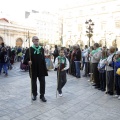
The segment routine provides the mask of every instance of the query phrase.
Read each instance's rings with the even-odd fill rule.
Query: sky
[[[82,2],[84,0],[0,0],[0,5],[1,3],[0,10],[0,18],[4,18],[3,17],[11,21],[21,22],[22,24],[22,20],[24,23],[25,17],[25,11],[27,11],[31,12],[33,10],[39,11],[42,10],[51,11],[55,11],[59,8],[66,8],[64,7],[68,4],[72,4],[71,5],[74,3],[78,2]]]
[[[20,21],[24,20],[25,16],[25,11],[37,10],[42,9],[47,9],[45,8],[50,9],[52,4],[53,7],[52,3],[56,0],[50,0],[53,2],[49,3],[51,1],[49,0],[0,0],[1,5],[0,9],[0,13],[3,13],[0,17],[4,17],[10,20],[16,21]]]
[[[56,11],[55,10],[62,7],[68,3],[70,3],[74,1],[77,1],[75,0],[0,0],[0,5],[1,3],[0,9],[0,13],[1,11],[4,12],[9,15],[15,17],[20,18],[24,16],[24,11],[34,10],[38,10],[43,9]]]
[[[0,8],[0,13],[2,13],[0,17],[4,17],[10,20],[16,21],[20,21],[24,20],[25,16],[25,11],[37,10],[44,9],[51,10],[49,9],[53,10],[54,8],[54,10],[58,8],[59,4],[60,6],[62,2],[58,3],[60,2],[57,0],[0,0],[1,7]]]

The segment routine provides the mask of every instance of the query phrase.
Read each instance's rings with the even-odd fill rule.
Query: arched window
[[[3,38],[1,36],[0,39],[0,45],[3,41]]]
[[[100,40],[99,43],[100,47],[106,46],[105,45],[105,40]]]
[[[23,41],[21,38],[18,38],[16,41],[16,46],[19,47],[19,46],[22,47]]]
[[[66,45],[66,47],[72,46],[73,44],[74,43],[70,40],[67,40]]]
[[[78,44],[80,47],[81,48],[85,47],[84,46],[84,44],[82,40],[78,40],[76,44]]]
[[[95,41],[91,39],[90,42],[90,46],[93,46],[95,42]],[[89,41],[88,39],[87,44],[89,47]]]

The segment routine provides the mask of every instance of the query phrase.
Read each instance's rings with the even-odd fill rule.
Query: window
[[[79,15],[82,15],[83,13],[83,11],[81,9],[79,12]]]
[[[115,26],[116,28],[120,28],[120,20],[115,22]]]
[[[90,10],[91,15],[92,14],[94,13],[94,9],[92,7]]]
[[[80,24],[78,24],[78,31],[82,31],[82,25]]]
[[[101,9],[103,10],[101,11],[105,11],[106,9],[104,5]]]
[[[106,24],[105,23],[101,23],[101,30],[105,30]]]
[[[68,17],[71,17],[72,13],[70,11],[68,14]]]

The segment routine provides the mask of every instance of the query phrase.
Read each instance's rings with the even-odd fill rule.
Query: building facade
[[[5,44],[5,45],[13,47],[17,46],[24,47],[24,48],[29,46],[28,39],[28,30],[29,32],[30,44],[32,44],[31,37],[32,39],[32,36],[37,34],[37,31],[33,28],[25,26],[19,25],[14,22],[11,22],[5,18],[0,18],[0,45],[3,41]]]
[[[118,48],[120,48],[120,4],[119,0],[84,0],[83,2],[79,2],[75,4],[69,5],[66,8],[62,9],[63,19],[63,45],[65,46],[72,45],[77,43],[78,44],[82,47],[87,44],[87,46],[89,42],[86,33],[86,26],[85,22],[90,19],[94,22],[93,33],[93,37],[91,37],[90,41],[91,45],[96,42],[100,43],[103,47],[105,45],[105,41],[107,43],[107,47],[114,45],[115,47],[115,40],[116,38],[116,43]]]
[[[38,11],[34,12],[30,11],[31,12],[27,12],[28,15],[26,19],[25,18],[23,23],[19,23],[21,24],[20,26],[18,23],[14,23],[17,21],[11,22],[3,17],[0,21],[0,44],[3,41],[6,45],[13,46],[19,46],[26,47],[28,46],[28,42],[26,42],[26,40],[28,36],[28,30],[29,32],[30,40],[33,35],[37,35],[39,38],[41,43],[45,45],[50,44],[48,45],[53,45],[57,44],[58,45],[62,45],[62,29],[63,31],[62,24],[62,18],[58,11],[57,12],[53,12],[43,11],[44,10],[37,12]]]
[[[79,44],[82,48],[87,44],[88,46],[89,42],[89,38],[86,34],[86,26],[85,22],[90,19],[94,22],[93,31],[93,35],[90,40],[90,45],[92,45],[96,42],[100,43],[102,47],[103,46],[104,46],[106,42],[107,47],[114,45],[115,46],[116,44],[119,49],[120,45],[120,4],[119,0],[85,0],[81,2],[81,0],[74,0],[76,4],[70,4],[66,6],[60,11],[51,12],[40,10],[42,11],[36,12],[28,12],[28,18],[25,20],[27,24],[22,24],[20,25],[10,21],[6,19],[0,19],[0,44],[3,40],[4,41],[6,45],[13,46],[18,46],[27,47],[28,45],[28,41],[26,42],[27,37],[28,39],[28,30],[29,32],[30,40],[33,35],[37,35],[40,39],[40,43],[42,43],[45,45],[49,44],[52,45],[56,44],[58,45],[67,46],[75,44]]]
[[[44,44],[44,45],[48,44],[51,45],[58,44],[56,45],[61,45],[62,43],[62,29],[63,31],[62,24],[62,18],[58,11],[57,12],[41,11],[37,12],[39,13],[30,13],[30,15],[28,19],[29,20],[34,21],[37,31],[37,34],[40,39],[40,42]]]

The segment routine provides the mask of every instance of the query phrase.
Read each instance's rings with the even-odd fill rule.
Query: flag
[[[33,10],[32,9],[32,13],[39,13],[39,11]]]
[[[30,14],[30,12],[26,11],[25,12],[25,18],[28,18]]]

